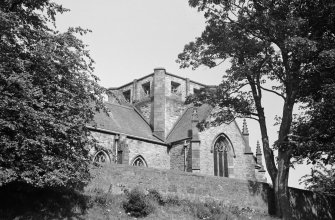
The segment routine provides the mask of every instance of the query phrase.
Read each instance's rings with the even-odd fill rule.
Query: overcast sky
[[[100,84],[105,87],[118,87],[143,76],[152,73],[155,67],[164,67],[167,72],[189,78],[200,83],[211,85],[218,85],[225,71],[229,66],[229,61],[220,66],[212,69],[201,67],[195,71],[188,69],[180,69],[176,62],[177,56],[183,49],[184,45],[193,40],[205,29],[205,19],[197,10],[188,6],[188,0],[61,0],[53,0],[72,11],[58,16],[56,23],[59,30],[64,31],[69,27],[79,26],[89,29],[93,32],[83,37],[84,42],[89,45],[90,54],[95,61],[95,73],[100,79]],[[282,109],[282,100],[271,94],[264,94],[264,105],[271,144],[276,139],[279,126],[273,126],[275,116],[280,114]],[[256,141],[261,139],[258,122],[248,119],[248,124],[250,136],[250,145],[254,151],[256,145]],[[298,184],[299,178],[306,173],[307,168],[301,166],[290,172],[289,185],[301,188]],[[242,127],[242,120],[237,120],[238,124]]]

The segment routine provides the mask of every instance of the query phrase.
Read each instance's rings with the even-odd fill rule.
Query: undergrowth
[[[153,189],[145,191],[136,188],[130,191],[125,190],[123,195],[115,195],[107,193],[100,189],[95,189],[87,193],[69,191],[62,189],[40,189],[26,186],[12,186],[0,187],[0,219],[101,219],[128,219],[141,218],[146,220],[163,219],[186,219],[184,220],[199,219],[217,220],[254,219],[258,220],[266,219],[270,220],[275,219],[267,215],[259,214],[248,208],[240,208],[236,206],[226,206],[222,203],[218,202],[210,202],[192,201],[178,198],[177,196],[163,196],[157,190]]]

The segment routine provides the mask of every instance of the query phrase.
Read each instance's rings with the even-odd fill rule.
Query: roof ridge
[[[130,137],[138,139],[145,140],[158,143],[162,144],[166,144],[166,143],[162,141],[158,138],[153,135],[157,140],[152,139],[144,137],[139,136],[132,134],[118,131],[110,130],[105,129],[101,128],[88,125],[87,127],[90,129],[98,130],[109,133],[118,134],[122,134],[127,136]]]
[[[167,136],[166,135],[166,140],[168,140],[168,138],[171,134],[175,128],[178,124],[189,109],[194,108],[193,103],[192,105],[186,108],[183,113],[174,124],[171,129]]]

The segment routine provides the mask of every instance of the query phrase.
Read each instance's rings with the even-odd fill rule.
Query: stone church
[[[186,97],[206,86],[206,85],[169,73],[163,68],[155,68],[154,72],[141,78],[117,88],[108,89],[107,113],[103,112],[96,113],[94,120],[89,127],[101,148],[91,150],[95,162],[101,162],[125,164],[136,166],[144,166],[161,169],[167,169],[198,173],[206,175],[243,179],[265,181],[265,172],[262,162],[262,154],[258,143],[255,157],[249,145],[249,134],[245,120],[241,131],[235,121],[215,127],[207,127],[201,131],[196,127],[199,122],[212,120],[211,115],[212,107],[208,105],[203,105],[199,107],[184,104]]]

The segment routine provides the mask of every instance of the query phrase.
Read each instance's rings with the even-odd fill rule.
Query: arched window
[[[110,162],[110,159],[108,155],[105,151],[100,151],[96,153],[94,157],[93,161],[97,163],[105,163]]]
[[[214,172],[215,177],[216,176],[220,176],[229,177],[229,173],[233,171],[232,167],[234,166],[233,162],[234,152],[230,143],[226,136],[222,135],[221,135],[215,140],[213,148]]]
[[[136,157],[135,157],[132,163],[132,166],[145,166],[145,167],[147,166],[146,162],[142,156],[138,156]]]

